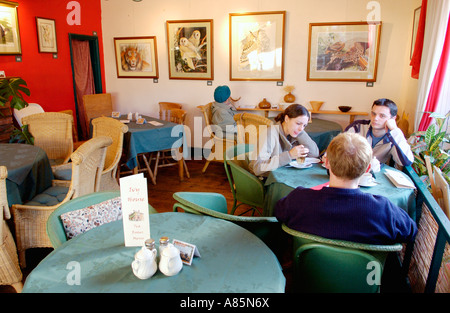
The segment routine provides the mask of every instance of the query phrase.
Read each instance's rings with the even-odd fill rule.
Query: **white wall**
[[[284,86],[295,85],[294,93],[298,102],[309,108],[309,100],[324,100],[323,110],[337,110],[338,105],[351,105],[354,111],[369,111],[374,100],[378,98],[389,98],[395,101],[402,111],[410,112],[410,121],[414,120],[414,110],[417,94],[417,81],[411,78],[409,60],[414,9],[420,5],[421,0],[379,0],[381,11],[382,28],[377,80],[372,88],[361,82],[306,82],[306,65],[307,59],[309,23],[318,22],[336,22],[365,21],[371,10],[366,8],[370,1],[362,0],[210,0],[143,0],[137,3],[130,0],[102,0],[102,21],[104,41],[106,91],[112,93],[116,109],[124,113],[137,111],[144,114],[158,117],[158,101],[169,101],[182,103],[184,109],[188,110],[187,125],[193,129],[194,116],[202,116],[196,106],[213,101],[213,93],[216,86],[227,84],[231,89],[233,98],[241,97],[240,104],[258,104],[264,97],[273,104],[280,102],[285,94],[282,87],[276,86],[276,82],[243,82],[229,81],[229,27],[228,23],[229,13],[286,10]],[[190,19],[214,19],[214,77],[213,86],[207,86],[206,81],[190,80],[168,80],[168,58],[166,32],[166,20],[188,20]],[[159,83],[153,83],[153,79],[143,79],[117,78],[113,37],[156,36],[159,68]],[[348,117],[321,114],[320,118],[338,121],[344,128],[348,123]]]

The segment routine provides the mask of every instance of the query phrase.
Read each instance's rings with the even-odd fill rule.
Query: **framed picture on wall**
[[[412,37],[411,44],[410,55],[410,59],[412,59],[413,53],[414,51],[417,34],[420,17],[421,9],[421,7],[417,7],[414,12],[413,23]]]
[[[376,81],[381,28],[382,22],[345,22],[341,23],[311,23],[309,27],[309,48],[308,53],[307,76],[307,81],[357,81],[372,82]]]
[[[169,64],[169,79],[175,79],[212,80],[214,76],[213,51],[213,20],[210,19],[206,20],[178,20],[166,21]]]
[[[18,3],[10,1],[6,1],[0,0],[0,54],[21,54],[21,48],[19,28],[17,9]]]
[[[157,54],[157,45],[155,36],[149,36],[147,37],[118,37],[114,38],[115,53],[116,57],[117,75],[118,78],[159,78]]]
[[[38,40],[38,44],[39,52],[44,53],[57,53],[57,46],[56,33],[55,20],[46,18],[36,17],[37,32]]]
[[[229,13],[229,36],[230,80],[235,81],[284,81],[284,75],[285,11],[273,11],[271,12],[233,13]]]

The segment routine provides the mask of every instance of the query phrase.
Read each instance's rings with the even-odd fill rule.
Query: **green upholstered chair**
[[[67,239],[63,224],[61,219],[61,215],[68,212],[77,210],[85,208],[102,202],[111,199],[121,196],[119,191],[106,191],[104,192],[100,192],[88,194],[74,199],[69,201],[65,203],[60,206],[54,211],[50,215],[47,221],[46,227],[46,231],[52,245],[55,249],[62,245]],[[158,213],[154,208],[149,205],[149,213],[151,214]]]
[[[261,212],[257,208],[263,208],[264,205],[265,191],[263,182],[256,176],[249,172],[248,167],[248,153],[253,151],[253,145],[245,144],[238,144],[226,151],[224,155],[224,165],[227,177],[230,185],[234,200],[233,206],[231,210],[231,214],[235,214],[236,209],[241,205],[244,204],[251,206],[252,214],[258,213],[261,216]],[[243,214],[250,210],[246,210]]]
[[[293,255],[294,259],[293,278],[293,291],[300,292],[309,292],[370,293],[379,292],[379,285],[388,253],[400,251],[402,248],[402,244],[384,245],[365,244],[339,240],[334,240],[293,230],[283,224],[282,229],[288,234],[293,235]]]
[[[207,215],[232,222],[250,231],[266,243],[272,250],[277,255],[281,246],[280,243],[280,236],[284,235],[281,229],[281,225],[275,217],[247,216],[239,216],[228,214],[227,203],[225,198],[222,194],[209,192],[177,192],[173,194],[173,198],[177,201],[173,207],[174,212],[176,212],[180,209],[184,210],[185,212],[202,215]]]

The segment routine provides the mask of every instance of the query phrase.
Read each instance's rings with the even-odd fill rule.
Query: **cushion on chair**
[[[68,187],[58,186],[52,186],[36,196],[28,202],[27,201],[26,205],[39,206],[52,206],[56,205],[65,199],[67,193],[69,189]]]
[[[66,233],[67,239],[70,239],[91,229],[110,222],[122,219],[121,200],[120,196],[88,207],[77,210],[64,213],[60,216]]]
[[[67,164],[57,165],[59,166],[54,166],[53,169],[54,178],[57,180],[61,180],[70,181],[72,176],[72,164],[70,163],[65,163]]]

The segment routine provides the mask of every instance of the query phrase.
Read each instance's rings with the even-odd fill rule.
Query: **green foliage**
[[[431,113],[430,116],[435,119],[435,123],[430,125],[427,130],[413,133],[409,140],[414,157],[414,161],[412,166],[419,176],[428,175],[424,157],[427,154],[430,158],[431,164],[439,168],[442,172],[447,182],[450,183],[450,162],[449,151],[443,150],[443,143],[447,143],[450,142],[450,134],[446,133],[450,111],[445,116],[437,113]]]
[[[14,128],[10,138],[10,143],[24,143],[32,145],[34,145],[34,139],[28,129],[28,125],[24,125],[20,128],[22,129]]]
[[[21,78],[14,77],[12,78],[0,78],[0,105],[3,106],[9,101],[11,107],[17,109],[21,109],[27,106],[28,104],[23,97],[23,93],[30,97],[30,91],[27,86],[26,82]]]

